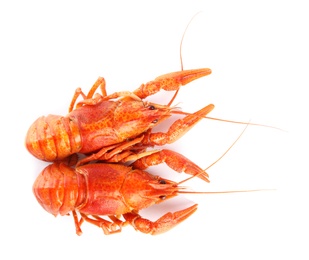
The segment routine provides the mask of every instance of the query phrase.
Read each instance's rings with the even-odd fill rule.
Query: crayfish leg
[[[83,96],[82,97],[84,101],[83,102],[79,102],[77,106],[75,107],[78,107],[84,104],[94,104],[100,101],[100,98],[103,96],[103,97],[107,96],[106,89],[105,79],[103,77],[99,77],[90,90],[86,96],[81,89],[82,88],[78,88],[76,89],[73,97],[69,107],[69,112],[71,112],[73,110],[77,100],[79,96]],[[95,98],[93,98],[95,91],[100,87],[102,95],[102,96],[100,95]]]
[[[79,222],[77,214],[75,210],[73,210],[72,213],[74,220],[76,230],[76,234],[80,236],[81,234],[82,236],[82,233],[81,226],[84,220],[83,219],[82,217]]]
[[[105,235],[113,234],[116,233],[121,232],[123,224],[124,224],[122,221],[116,218],[111,217],[109,218],[113,221],[111,222],[100,217],[96,215],[91,215],[93,218],[88,217],[86,214],[82,213],[80,213],[83,219],[89,223],[90,223],[102,229]]]
[[[88,99],[92,98],[96,90],[100,87],[101,92],[103,97],[107,96],[106,87],[106,83],[104,78],[103,77],[99,77],[95,83],[94,84],[89,91],[87,95],[87,99]]]
[[[171,150],[164,149],[162,150],[151,154],[141,158],[135,161],[132,165],[135,168],[142,170],[144,170],[150,166],[157,165],[162,163],[166,163],[170,168],[178,172],[184,172],[191,175],[196,176],[205,181],[210,182],[208,178],[210,176],[206,172],[197,165],[184,156],[176,152]]]
[[[143,140],[144,136],[140,136],[130,141],[126,141],[121,143],[108,146],[103,148],[97,152],[86,157],[78,161],[77,166],[84,164],[88,162],[97,160],[104,161],[117,162],[121,160],[130,155],[131,154],[130,150],[128,154],[122,154],[123,151],[139,143]],[[117,157],[118,153],[120,155],[118,161],[117,161]]]
[[[153,222],[147,219],[143,218],[138,214],[133,212],[129,213],[123,214],[123,216],[128,223],[130,224],[137,230],[144,233],[154,235],[160,234],[168,231],[186,219],[194,213],[197,209],[197,204],[195,204],[195,205],[179,211],[173,213],[169,212],[164,215],[160,218],[157,221]]]
[[[127,91],[122,91],[120,92],[116,92],[112,94],[105,97],[104,100],[108,100],[113,99],[122,98],[124,99],[129,98],[136,101],[141,101],[141,98],[139,97],[135,94],[131,92]]]

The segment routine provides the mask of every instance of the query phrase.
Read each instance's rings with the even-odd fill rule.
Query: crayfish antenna
[[[201,191],[183,191],[181,190],[177,192],[180,194],[210,194],[208,195],[214,194],[218,194],[233,193],[250,192],[268,191],[273,191],[277,189],[254,189],[252,190],[238,190],[222,191],[211,191],[207,192]]]
[[[204,172],[205,172],[219,161],[225,156],[238,141],[244,133],[248,126],[249,126],[249,122],[248,122],[243,130],[237,138],[223,154],[216,160],[201,172],[192,176],[191,176],[184,180],[179,182],[178,185],[188,181],[189,180],[195,177],[196,177]]]
[[[186,27],[183,33],[180,44],[180,56],[181,70],[183,70],[183,63],[182,52],[182,48],[184,37],[188,29],[188,28],[192,22],[195,17],[202,12],[200,11],[198,12],[191,18]]]
[[[271,128],[282,131],[286,131],[285,130],[280,128],[268,125],[255,123],[250,123],[238,121],[230,120],[223,119],[210,117],[207,116],[205,117],[204,118],[213,120],[225,122],[239,124],[244,124],[248,125],[259,126]]]
[[[267,191],[272,191],[277,189],[260,189],[244,190],[240,190],[220,191],[213,191],[209,192],[199,191],[191,191],[185,190],[184,191],[185,187],[180,187],[183,188],[179,190],[178,193],[183,194],[216,194],[233,193],[248,192]],[[191,179],[196,177],[204,172],[205,172],[223,158],[231,149],[238,141],[242,136],[250,124],[249,121],[246,125],[246,126],[237,138],[223,154],[216,160],[201,172],[192,176],[189,177],[177,183],[177,185],[179,185],[190,180]]]
[[[206,116],[199,116],[206,119],[207,119],[219,121],[224,122],[232,123],[237,124],[241,124],[257,126],[272,128],[278,130],[287,132],[286,131],[286,130],[276,127],[268,125],[255,123],[246,122],[231,120],[217,118]],[[193,113],[186,112],[184,111],[174,110],[170,113],[174,114],[189,115],[190,115]],[[180,107],[174,107],[172,108],[179,109],[180,109]]]
[[[261,124],[254,123],[250,123],[238,121],[215,118],[206,116],[202,118],[204,118],[214,120],[231,123],[240,124],[246,124],[257,126],[267,127],[283,131],[286,131],[277,127]],[[182,52],[182,47],[185,35],[190,25],[196,16],[202,12],[203,11],[199,11],[191,18],[186,27],[182,35],[182,37],[180,43],[180,49],[179,51],[180,55],[180,59],[181,71],[183,71],[184,70]],[[176,90],[173,96],[167,105],[169,108],[174,101],[180,89],[179,89],[177,90]],[[188,113],[180,111],[175,111],[172,113],[177,114],[189,115],[191,113]]]
[[[189,26],[193,20],[201,11],[197,13],[190,19],[190,20],[187,25],[183,33],[180,44],[180,57],[181,71],[185,70],[183,68],[182,48],[182,46],[184,38],[185,35]],[[177,89],[174,94],[171,100],[169,101],[168,106],[172,106],[171,105],[175,99],[179,91],[179,89]]]

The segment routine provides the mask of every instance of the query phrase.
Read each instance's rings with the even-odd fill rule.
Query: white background
[[[21,254],[24,259],[93,259],[160,259],[171,256],[176,259],[275,259],[286,256],[290,259],[308,259],[308,144],[308,95],[305,91],[308,86],[308,12],[304,1],[196,1],[84,1],[53,1],[49,3],[29,0],[0,3],[0,23],[1,147],[1,213],[0,217],[1,259],[15,259]],[[185,112],[193,112],[210,103],[217,105],[211,116],[233,120],[248,121],[275,126],[286,130],[282,131],[267,128],[250,126],[239,141],[225,157],[209,170],[211,183],[191,182],[187,184],[196,190],[213,191],[272,188],[277,190],[264,192],[211,195],[190,195],[167,203],[144,214],[150,217],[157,217],[167,210],[188,206],[193,201],[199,203],[199,209],[194,215],[169,232],[158,236],[145,235],[128,226],[120,234],[105,236],[101,230],[89,224],[82,225],[83,236],[77,237],[72,217],[54,217],[43,210],[32,195],[32,185],[37,175],[47,164],[32,157],[24,147],[24,138],[31,123],[41,115],[54,114],[65,115],[75,89],[81,86],[86,92],[100,75],[106,78],[108,93],[121,90],[133,91],[140,85],[160,75],[180,69],[179,51],[180,39],[190,19],[198,11],[202,11],[192,22],[185,36],[182,52],[185,69],[210,67],[213,73],[182,88],[176,100]],[[182,153],[204,168],[217,159],[237,138],[245,126],[204,120],[169,148]],[[179,180],[179,176],[164,166],[149,168],[152,173],[170,172],[170,177]],[[152,100],[165,104],[171,95],[161,92]]]

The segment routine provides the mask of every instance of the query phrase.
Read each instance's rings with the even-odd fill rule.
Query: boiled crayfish
[[[76,167],[71,167],[62,162],[55,162],[45,168],[37,178],[33,186],[33,191],[38,201],[45,210],[54,215],[66,215],[71,212],[73,215],[77,234],[82,235],[81,226],[82,222],[86,221],[103,229],[104,234],[109,234],[120,232],[122,227],[127,224],[132,225],[135,229],[144,233],[155,234],[159,234],[169,230],[193,214],[197,208],[197,204],[182,210],[172,213],[170,211],[154,222],[144,218],[138,214],[139,210],[146,208],[174,197],[181,193],[187,193],[184,188],[179,187],[177,183],[151,174],[138,168],[138,164],[131,166],[126,166],[121,164],[93,163],[83,165]],[[197,176],[204,180],[208,181],[208,177],[207,173],[185,157],[181,156],[171,157],[175,152],[168,153],[168,149],[166,151],[173,163],[172,168],[181,169],[185,172],[193,176]],[[105,219],[99,216],[109,217],[109,221]],[[77,211],[82,216],[78,219]],[[124,221],[120,219],[121,215],[124,219]]]
[[[167,133],[151,133],[152,128],[168,118],[174,113],[180,113],[168,105],[161,105],[148,102],[143,99],[161,90],[178,90],[180,86],[185,85],[196,79],[211,74],[211,69],[205,68],[204,69],[186,70],[163,75],[150,82],[143,84],[133,92],[117,92],[110,95],[106,95],[105,80],[100,77],[86,95],[78,88],[75,93],[69,108],[68,116],[49,115],[38,118],[29,129],[26,138],[26,146],[29,152],[37,158],[46,161],[52,161],[61,160],[73,154],[78,153],[86,154],[93,153],[92,155],[84,159],[83,163],[98,159],[116,162],[121,160],[123,162],[144,156],[145,147],[158,146],[174,142],[210,112],[215,107],[211,104],[196,112],[174,122]],[[102,94],[95,93],[100,86]],[[82,101],[76,103],[79,96],[83,97]]]

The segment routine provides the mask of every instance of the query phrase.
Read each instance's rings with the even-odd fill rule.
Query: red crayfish
[[[54,215],[66,215],[70,212],[72,212],[74,219],[77,235],[82,233],[80,226],[84,220],[103,229],[105,234],[110,234],[121,231],[122,225],[131,224],[135,229],[144,233],[155,234],[159,234],[169,230],[193,214],[197,208],[197,204],[185,209],[173,213],[169,212],[154,222],[143,218],[138,214],[139,210],[146,208],[182,193],[191,193],[183,188],[179,187],[177,183],[151,174],[138,168],[138,164],[127,166],[120,164],[96,163],[87,164],[73,168],[68,166],[62,162],[56,162],[46,167],[37,178],[33,186],[33,191],[38,201],[45,210]],[[169,159],[174,162],[171,167],[181,169],[187,173],[208,181],[208,174],[184,156],[180,155]],[[98,215],[108,216],[109,220],[104,219]],[[80,221],[76,213],[79,212],[81,216]],[[125,221],[120,220],[121,215]]]
[[[152,133],[151,129],[173,114],[181,114],[181,111],[176,111],[168,105],[161,105],[148,102],[142,99],[157,92],[162,89],[169,90],[178,90],[180,86],[211,73],[210,69],[187,70],[171,73],[161,76],[150,82],[142,85],[133,92],[117,92],[110,95],[106,94],[104,78],[99,77],[86,96],[78,87],[72,100],[67,116],[50,115],[38,118],[29,129],[26,138],[26,146],[29,152],[39,159],[46,161],[52,161],[61,160],[73,154],[78,153],[86,154],[93,153],[88,159],[84,159],[82,163],[98,159],[117,162],[121,157],[122,162],[129,160],[136,159],[136,154],[142,157],[143,148],[156,145],[161,145],[174,142],[210,112],[215,107],[211,104],[196,112],[187,116],[174,122],[167,133]],[[128,147],[134,146],[139,152],[128,152]],[[81,95],[84,99],[75,105],[77,98]],[[94,92],[100,87],[102,95]],[[133,153],[134,157],[126,158]],[[121,152],[126,149],[126,153]],[[121,154],[117,158],[114,156]]]

